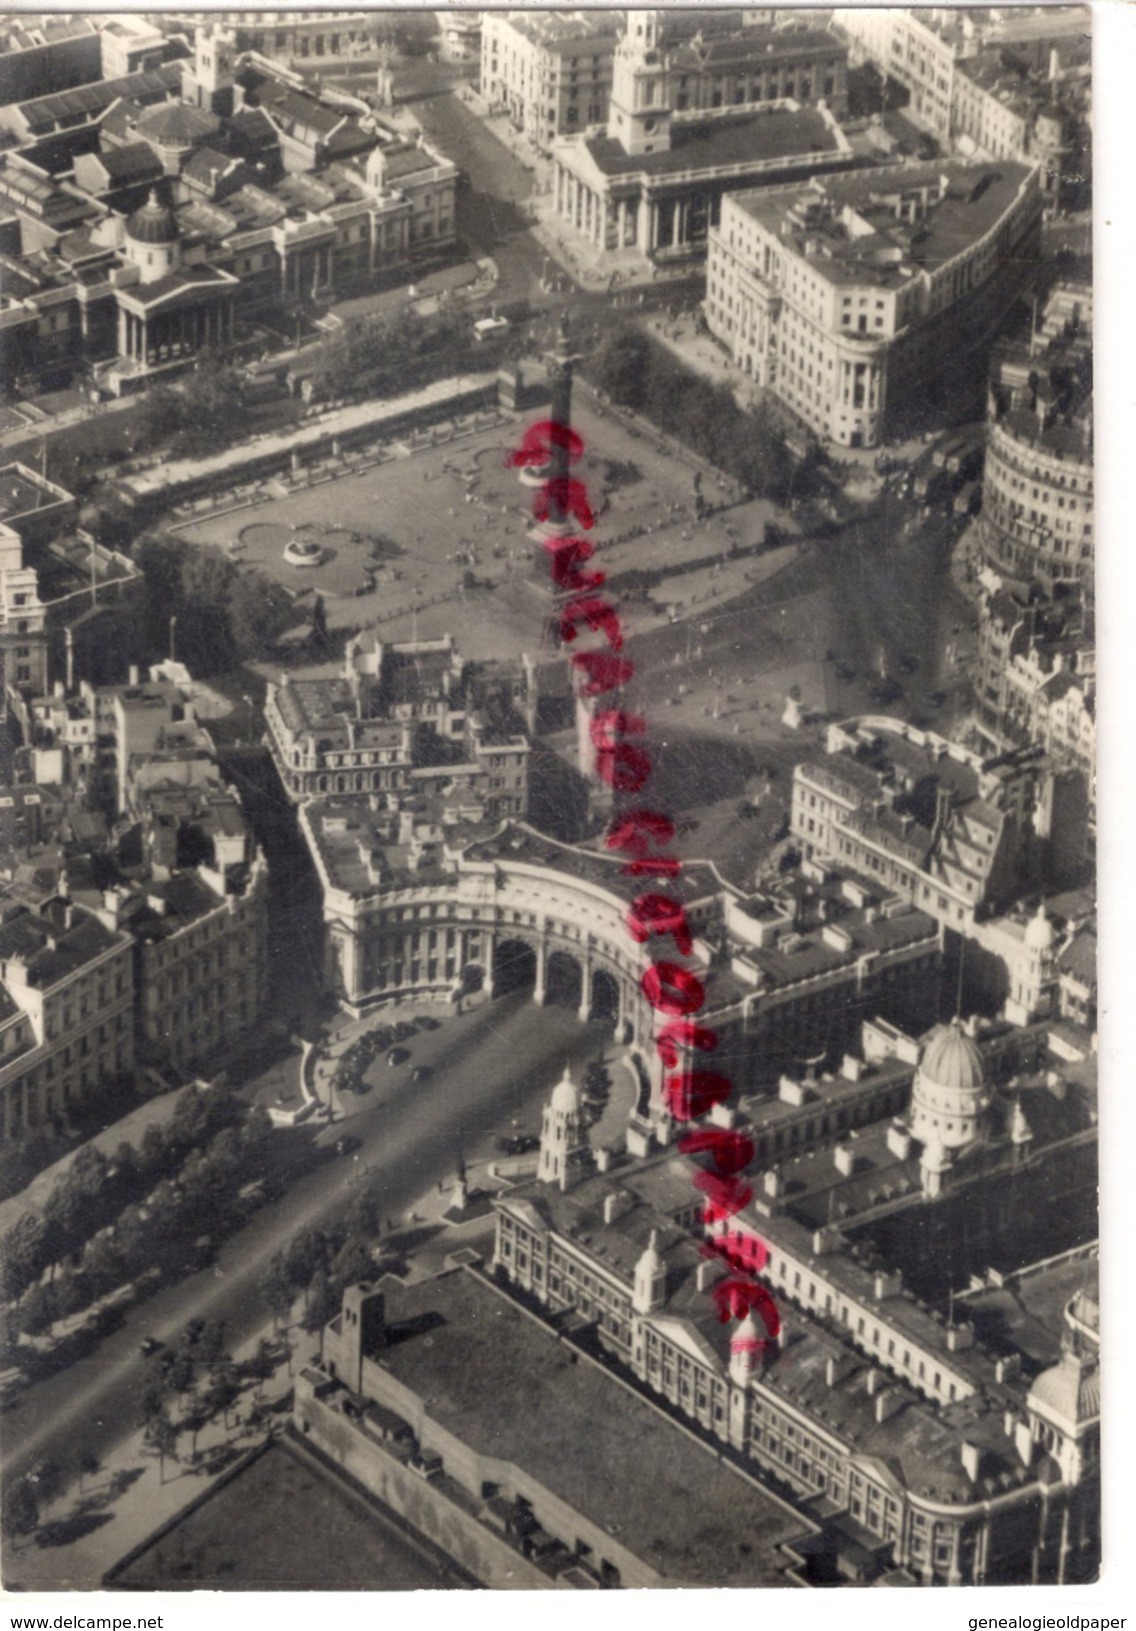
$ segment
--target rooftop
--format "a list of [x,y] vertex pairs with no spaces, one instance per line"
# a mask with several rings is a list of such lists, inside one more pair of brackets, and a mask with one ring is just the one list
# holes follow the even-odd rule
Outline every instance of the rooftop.
[[70,128],[99,119],[115,103],[124,97],[145,104],[180,96],[183,66],[175,61],[153,69],[110,80],[103,80],[64,91],[53,93],[18,104],[18,114],[31,134],[45,134],[58,126]]
[[603,13],[564,10],[560,11],[491,13],[490,15],[504,16],[515,31],[532,42],[564,53],[572,46],[593,51],[597,48],[613,48],[619,32],[618,24],[614,13],[610,19]]
[[123,185],[140,182],[159,177],[163,174],[162,164],[146,141],[137,141],[114,147],[108,147],[98,153],[98,159],[106,171],[111,181]]
[[21,517],[68,501],[71,496],[66,490],[19,463],[10,463],[0,468],[0,520],[9,524]]
[[[704,1261],[689,1228],[674,1221],[700,1211],[701,1201],[691,1182],[687,1162],[670,1154],[625,1171],[590,1174],[564,1193],[556,1186],[534,1180],[507,1191],[497,1204],[506,1211],[525,1207],[536,1213],[544,1224],[579,1244],[630,1288],[637,1262],[656,1232],[658,1249],[668,1267],[672,1291]],[[604,1208],[607,1197],[615,1197],[619,1211],[611,1223],[604,1222]]]
[[191,869],[176,873],[166,880],[149,882],[134,895],[124,902],[119,920],[145,942],[169,938],[212,912],[221,904],[222,898]]
[[1098,1266],[1095,1253],[1064,1259],[1016,1277],[1001,1287],[991,1286],[965,1296],[965,1309],[981,1339],[995,1351],[1020,1352],[1031,1376],[1058,1362],[1068,1328],[1064,1313],[1071,1299],[1086,1288],[1096,1292]]
[[[869,282],[880,287],[900,286],[913,271],[932,272],[990,231],[1015,200],[1030,172],[1027,166],[1009,163],[967,165],[946,161],[878,171],[867,170],[815,180],[795,191],[773,194],[763,190],[735,195],[738,208],[792,246],[817,274],[839,284]],[[900,217],[901,201],[914,198],[925,191],[928,206],[913,220]]]
[[618,140],[607,135],[585,137],[584,146],[599,169],[607,176],[667,174],[784,160],[785,171],[819,157],[840,155],[840,141],[821,113],[812,109],[771,108],[732,116],[675,121],[671,127],[671,149],[630,157]]
[[40,990],[46,990],[75,974],[121,942],[121,938],[108,930],[93,917],[85,913],[75,913],[69,927],[64,917],[60,922],[25,911],[12,917],[0,927],[0,963],[16,959],[25,965],[27,984]]
[[809,27],[779,28],[762,25],[732,30],[721,36],[694,39],[667,51],[664,35],[664,47],[669,63],[679,69],[687,67],[693,72],[706,67],[736,68],[739,73],[759,69],[784,57],[795,57],[812,54],[836,57],[846,50],[844,44],[826,29]]
[[[560,842],[521,822],[506,822],[492,835],[469,846],[465,854],[470,861],[515,863],[550,867],[629,899],[643,892],[643,880],[622,876],[623,857]],[[718,894],[724,886],[709,861],[692,860],[684,863],[682,874],[667,882],[667,892],[687,903]]]
[[[520,1466],[559,1498],[603,1528],[669,1582],[717,1587],[780,1584],[784,1565],[777,1547],[808,1527],[786,1507],[688,1437],[594,1365],[585,1362],[475,1274],[459,1270],[409,1288],[389,1279],[383,1282],[388,1321],[407,1327],[380,1355],[384,1369],[423,1399],[428,1415],[478,1452]],[[429,1313],[442,1316],[425,1335],[414,1331],[409,1323]]]

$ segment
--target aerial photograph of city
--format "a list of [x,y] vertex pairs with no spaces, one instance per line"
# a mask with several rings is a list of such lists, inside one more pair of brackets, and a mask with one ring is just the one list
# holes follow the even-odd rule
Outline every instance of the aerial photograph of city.
[[1091,22],[1087,6],[960,7],[13,11],[0,18],[0,1450],[3,1591],[10,1594],[1093,1585],[1101,1574]]

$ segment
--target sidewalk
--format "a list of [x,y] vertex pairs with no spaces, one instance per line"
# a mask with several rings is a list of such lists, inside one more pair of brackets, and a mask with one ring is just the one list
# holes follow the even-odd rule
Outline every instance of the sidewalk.
[[[206,1491],[236,1459],[279,1429],[248,1422],[256,1402],[256,1382],[243,1381],[239,1399],[229,1413],[232,1426],[226,1429],[223,1416],[209,1422],[197,1435],[197,1460],[193,1465],[167,1455],[163,1478],[156,1452],[145,1441],[142,1429],[135,1430],[104,1459],[97,1473],[85,1476],[81,1494],[78,1480],[43,1512],[37,1533],[8,1547],[5,1588],[48,1591],[97,1588],[112,1565]],[[289,1363],[282,1362],[263,1388],[260,1403],[268,1408],[282,1400],[292,1385],[292,1374],[318,1354],[320,1340],[290,1325],[287,1334],[295,1343]],[[266,1328],[232,1355],[236,1362],[252,1356]],[[177,1422],[179,1409],[174,1403],[170,1417]],[[179,1446],[179,1455],[188,1453],[188,1443]],[[283,1414],[272,1419],[282,1424]]]
[[[226,1422],[221,1414],[201,1428],[196,1437],[196,1461],[189,1465],[190,1440],[187,1434],[178,1445],[178,1459],[167,1455],[163,1478],[158,1456],[138,1427],[104,1457],[98,1471],[72,1483],[65,1493],[42,1510],[39,1528],[32,1536],[7,1546],[6,1589],[49,1591],[97,1588],[110,1567],[208,1491],[239,1458],[282,1429],[288,1410],[273,1411],[286,1397],[299,1370],[319,1357],[321,1337],[303,1332],[298,1322],[303,1299],[296,1299],[284,1333],[292,1349],[259,1391],[255,1380],[245,1379]],[[437,1273],[448,1255],[466,1245],[492,1251],[493,1217],[481,1212],[465,1221],[446,1220],[457,1175],[424,1194],[400,1221],[397,1232],[445,1223],[442,1232],[416,1249],[411,1276]],[[477,1161],[466,1168],[470,1190],[494,1190],[487,1162]],[[231,1355],[237,1364],[253,1356],[261,1339],[275,1337],[271,1320]],[[271,1420],[249,1421],[258,1404]],[[176,1424],[180,1416],[179,1405],[172,1400],[169,1414]]]

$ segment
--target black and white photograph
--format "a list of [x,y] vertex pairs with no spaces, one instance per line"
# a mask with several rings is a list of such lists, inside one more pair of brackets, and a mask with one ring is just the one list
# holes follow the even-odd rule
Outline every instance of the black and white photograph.
[[[827,1588],[1060,1587],[1045,1613],[1091,1604],[1122,1557],[1102,1546],[1102,1431],[1099,1142],[1128,1080],[1098,1045],[1097,565],[1094,540],[1094,51],[1101,12],[1086,5],[9,12],[0,17],[0,1473],[6,1606],[126,1601],[125,1627],[203,1627],[200,1594],[774,1588],[790,1615]],[[1124,1619],[976,1620],[973,1590],[942,1624],[1124,1626]],[[981,1598],[1028,1616],[1035,1595]]]

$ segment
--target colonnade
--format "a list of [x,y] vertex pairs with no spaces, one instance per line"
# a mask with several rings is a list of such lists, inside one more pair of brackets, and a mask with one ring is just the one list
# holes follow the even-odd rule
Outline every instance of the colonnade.
[[613,198],[597,191],[561,164],[556,170],[556,196],[557,214],[585,236],[599,250],[618,250],[631,247],[646,255],[660,248],[683,248],[692,242],[695,223],[705,198],[689,195],[654,197],[640,189],[626,196]]
[[143,316],[120,305],[118,316],[118,350],[120,356],[141,363],[154,363],[165,357],[193,354],[206,347],[218,347],[231,341],[233,333],[233,306],[230,299],[222,303],[206,303]]
[[616,1040],[622,1042],[633,1041],[635,1031],[626,979],[572,947],[563,947],[543,936],[534,941],[526,937],[504,932],[492,940],[486,960],[485,990],[491,997],[494,993],[494,959],[498,944],[513,938],[533,951],[536,961],[533,1001],[541,1007],[548,1001],[548,969],[551,958],[558,954],[571,959],[580,971],[581,991],[578,1016],[584,1023],[591,1017],[595,996],[595,975],[601,971],[612,980],[618,993],[618,1011],[616,1021]]

